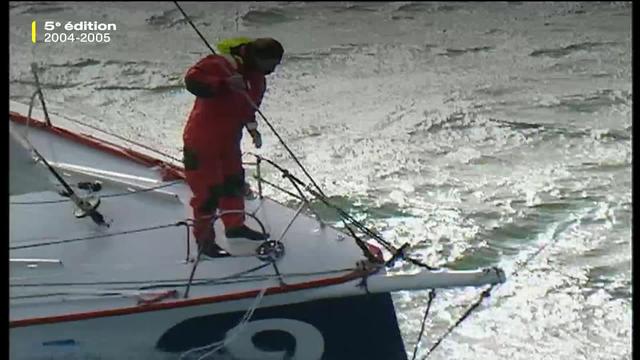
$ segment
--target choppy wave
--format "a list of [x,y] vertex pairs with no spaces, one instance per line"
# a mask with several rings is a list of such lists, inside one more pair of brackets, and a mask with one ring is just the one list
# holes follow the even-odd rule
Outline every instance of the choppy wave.
[[413,3],[405,4],[400,6],[395,10],[398,12],[410,12],[408,13],[418,12],[435,13],[439,12],[444,13],[456,11],[461,9],[465,6],[462,5],[440,4],[429,2],[411,2]]
[[415,20],[415,16],[410,15],[406,14],[395,14],[391,16],[392,21],[393,20]]
[[629,91],[615,91],[611,89],[602,89],[585,94],[573,94],[556,97],[550,100],[548,99],[536,105],[544,108],[551,108],[564,109],[575,112],[586,113],[594,113],[602,109],[618,105],[631,105],[632,95]]
[[140,66],[147,67],[151,65],[159,65],[151,61],[147,61],[141,60],[143,61],[115,60],[108,60],[104,62],[104,65],[126,66]]
[[579,51],[586,51],[598,48],[617,44],[614,42],[581,42],[583,43],[578,43],[559,48],[543,49],[535,50],[528,55],[533,57],[537,57],[546,56],[556,58],[560,58]]
[[[83,85],[83,83],[74,83],[70,82],[58,83],[46,82],[40,81],[40,86],[44,89],[58,90],[70,88],[74,88]],[[10,83],[13,84],[17,84],[26,85],[30,86],[30,89],[35,89],[36,84],[34,80],[31,81],[27,80],[11,80]]]
[[69,61],[62,63],[47,63],[42,65],[42,68],[46,69],[47,68],[54,68],[58,67],[65,68],[80,68],[90,66],[99,65],[102,61],[90,58],[81,58],[73,61]]
[[[208,4],[210,14],[186,8],[206,38],[230,35],[235,12],[241,15],[240,35],[270,34],[283,41],[286,49],[284,64],[268,79],[269,90],[261,108],[333,202],[374,227],[395,244],[411,243],[414,255],[431,264],[459,267],[499,266],[510,272],[541,246],[551,244],[518,276],[512,277],[433,353],[433,360],[490,358],[516,360],[556,358],[630,358],[631,200],[631,3],[395,3],[295,3]],[[40,77],[50,108],[78,110],[111,130],[171,152],[180,148],[182,127],[194,99],[182,87],[183,70],[206,52],[195,40],[192,47],[177,42],[196,37],[177,10],[139,2],[131,12],[128,5],[34,2],[10,4],[11,19],[10,98],[27,102],[35,87],[27,63],[37,61],[45,70]],[[32,47],[26,26],[33,20],[25,10],[34,7],[43,14],[109,17],[116,6],[122,21],[136,28],[136,39],[115,41],[108,47]],[[432,310],[434,317],[427,325],[429,341],[447,329],[478,294],[474,288],[440,292]],[[421,292],[400,293],[396,302],[401,328],[410,345],[419,330],[425,297]],[[263,153],[295,172],[294,166],[273,135],[265,128]],[[330,221],[337,220],[330,210],[315,202],[311,205]],[[165,45],[169,55],[159,60],[158,43]],[[390,271],[413,271],[408,265]],[[430,342],[425,340],[420,348],[424,353]],[[284,202],[288,197],[268,192]]]
[[470,53],[474,53],[490,51],[490,50],[495,49],[491,46],[483,46],[479,47],[475,47],[462,49],[453,49],[449,48],[445,49],[446,53],[439,55],[452,57],[459,56]]
[[545,125],[532,123],[520,122],[491,118],[487,118],[463,111],[457,111],[442,117],[438,114],[425,114],[426,119],[415,124],[409,134],[413,135],[424,132],[431,133],[442,131],[458,131],[476,127],[494,126],[516,130],[540,130],[545,128]]
[[296,20],[296,16],[284,10],[275,8],[269,9],[257,9],[251,10],[245,13],[241,18],[244,24],[250,26],[272,25],[277,24],[284,23]]
[[367,53],[366,49],[371,47],[369,44],[359,44],[347,43],[345,44],[338,44],[325,49],[316,49],[304,52],[285,54],[285,60],[288,62],[303,62],[313,60],[321,60],[329,57],[354,54],[359,53]]
[[98,86],[93,89],[98,90],[120,90],[125,91],[136,90],[140,90],[156,92],[174,91],[179,90],[183,90],[185,85],[181,84],[172,84],[152,86],[121,86],[117,85],[105,86]]
[[[576,144],[597,142],[602,147],[608,146],[612,149],[603,149],[578,163],[579,167],[594,172],[608,172],[620,170],[631,165],[630,152],[618,152],[615,148],[629,146],[631,138],[629,130],[612,128],[594,128],[545,123],[536,123],[498,119],[479,115],[472,112],[457,111],[446,115],[435,113],[424,113],[424,120],[419,121],[407,128],[406,133],[413,140],[427,143],[432,147],[436,147],[438,151],[424,151],[423,153],[430,158],[435,156],[443,158],[449,166],[457,166],[461,164],[480,166],[510,166],[511,153],[534,147],[540,149],[551,148],[556,149],[559,144]],[[577,174],[578,169],[571,170]]]
[[380,5],[384,6],[384,3],[378,3],[381,5],[375,4],[365,4],[353,3],[351,4],[337,5],[329,4],[328,3],[326,7],[336,13],[368,13],[380,11]]
[[513,95],[511,94],[522,92],[527,90],[521,86],[519,86],[508,84],[510,85],[496,85],[482,86],[472,91],[476,94],[484,96],[488,96],[494,99],[508,95]]
[[19,3],[13,2],[15,3],[10,3],[10,9],[19,9],[25,7],[17,13],[24,14],[36,14],[40,15],[45,14],[50,14],[64,11],[72,9],[72,6],[66,6],[58,4],[55,2],[29,2]]
[[[172,28],[178,25],[183,25],[188,24],[186,20],[180,12],[176,9],[169,10],[164,10],[161,14],[157,15],[152,15],[144,20],[148,25],[156,27],[168,28]],[[194,22],[201,17],[199,14],[193,14],[189,17]]]
[[505,30],[498,28],[492,28],[485,32],[484,35],[488,35],[503,34],[505,33]]

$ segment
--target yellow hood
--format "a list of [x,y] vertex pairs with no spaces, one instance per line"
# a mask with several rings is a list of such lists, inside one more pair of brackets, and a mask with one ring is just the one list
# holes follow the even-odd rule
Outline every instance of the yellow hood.
[[236,37],[234,38],[224,39],[216,44],[218,51],[222,54],[230,54],[230,49],[245,44],[249,43],[254,40],[246,37]]

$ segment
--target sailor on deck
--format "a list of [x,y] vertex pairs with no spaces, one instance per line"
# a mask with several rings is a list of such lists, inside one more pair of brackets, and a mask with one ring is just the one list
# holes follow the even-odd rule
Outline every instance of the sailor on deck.
[[187,71],[185,78],[186,87],[196,98],[183,133],[184,149],[184,162],[186,181],[194,194],[190,202],[195,220],[193,232],[199,247],[205,255],[216,257],[229,255],[215,243],[215,234],[210,221],[218,208],[222,211],[237,210],[221,216],[227,238],[243,238],[259,241],[266,239],[265,235],[245,226],[244,207],[245,182],[240,149],[243,128],[246,127],[256,147],[260,149],[262,142],[255,118],[255,109],[243,93],[248,94],[254,104],[260,106],[266,87],[265,75],[272,73],[281,60],[284,50],[279,42],[270,38],[249,39],[245,38],[227,39],[217,45],[220,55],[210,55],[200,60]]

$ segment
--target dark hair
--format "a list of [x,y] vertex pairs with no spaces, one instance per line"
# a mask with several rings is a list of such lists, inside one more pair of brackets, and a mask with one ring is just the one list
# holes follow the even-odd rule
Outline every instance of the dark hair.
[[249,48],[252,55],[263,59],[281,59],[284,53],[284,49],[280,42],[272,38],[258,38],[251,42],[252,43],[247,44]]

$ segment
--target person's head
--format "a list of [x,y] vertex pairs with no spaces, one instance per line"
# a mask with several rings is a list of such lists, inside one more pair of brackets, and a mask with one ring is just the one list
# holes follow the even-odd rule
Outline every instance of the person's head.
[[244,45],[243,46],[244,50],[242,55],[245,62],[245,65],[253,70],[258,71],[266,75],[272,73],[276,67],[281,62],[284,52],[283,46],[276,40],[272,38],[258,38]]

